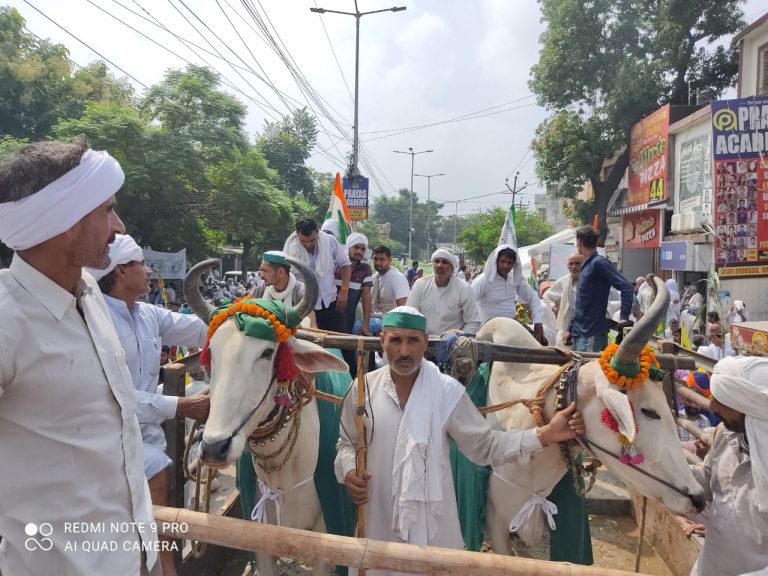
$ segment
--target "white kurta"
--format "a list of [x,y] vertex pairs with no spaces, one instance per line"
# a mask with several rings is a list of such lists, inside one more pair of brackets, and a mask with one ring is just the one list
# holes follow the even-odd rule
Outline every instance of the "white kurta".
[[720,426],[717,431],[713,445],[702,465],[691,467],[694,475],[702,486],[709,502],[708,507],[709,511],[704,545],[691,576],[734,576],[768,567],[768,515],[759,512],[755,504],[755,490],[749,454],[744,443],[742,434],[728,431]]
[[[533,430],[492,430],[464,392],[444,426],[442,437],[435,441],[435,449],[442,453],[442,488],[444,507],[437,532],[428,545],[458,549],[464,548],[459,522],[450,463],[448,437],[453,438],[464,455],[479,465],[500,465],[515,459],[525,462],[541,445]],[[393,467],[396,444],[403,412],[399,404],[395,387],[390,376],[389,366],[367,374],[370,395],[365,418],[365,425],[369,435],[369,443],[367,455],[368,471],[372,476],[369,482],[369,502],[366,507],[365,526],[366,537],[377,540],[404,543],[398,533],[392,528],[394,499],[393,492]],[[355,469],[355,447],[357,442],[355,423],[357,384],[353,384],[343,406],[340,434],[335,468],[337,480],[341,483],[348,472]],[[445,375],[440,376],[446,388],[461,386],[457,381]],[[376,570],[368,570],[369,576],[383,576],[390,573]],[[418,521],[426,525],[426,515],[423,507]],[[356,570],[350,568],[350,575],[355,576]],[[424,528],[413,532],[424,534]],[[414,386],[420,385],[418,378]]]
[[479,329],[481,324],[480,317],[474,294],[471,287],[463,279],[451,276],[448,285],[444,287],[437,287],[434,276],[430,275],[422,278],[415,282],[407,301],[407,305],[415,308],[427,318],[427,332],[434,335],[439,335],[451,330],[459,330],[470,333],[476,333]]
[[[139,575],[141,563],[141,544],[157,544],[151,529],[153,517],[149,492],[143,469],[143,452],[131,376],[101,293],[94,279],[85,272],[76,289],[83,316],[77,310],[75,297],[25,262],[17,253],[9,269],[0,271],[0,411],[0,461],[11,468],[0,476],[0,570],[4,575],[49,574],[76,576],[87,574]],[[39,525],[37,550],[24,531],[29,522]],[[84,531],[72,532],[64,523],[89,522]],[[150,567],[157,557],[151,546],[147,554]],[[94,550],[82,550],[84,541],[93,542]],[[114,546],[115,550],[97,548],[101,545]]]
[[566,274],[557,280],[544,295],[544,302],[551,308],[556,304],[559,308],[557,316],[556,327],[557,335],[556,342],[558,346],[563,346],[563,335],[568,329],[575,309],[574,307],[576,299],[577,285],[573,280],[570,274]]

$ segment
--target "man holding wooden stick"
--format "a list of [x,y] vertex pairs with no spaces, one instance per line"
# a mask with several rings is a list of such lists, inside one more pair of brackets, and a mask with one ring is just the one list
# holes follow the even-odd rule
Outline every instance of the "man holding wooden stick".
[[[493,431],[466,394],[464,387],[456,380],[439,372],[436,366],[423,359],[429,339],[426,330],[427,319],[413,308],[401,305],[383,316],[381,338],[388,365],[367,375],[364,421],[367,438],[363,441],[356,428],[358,381],[344,402],[341,420],[342,425],[335,467],[338,481],[345,484],[356,505],[369,504],[364,520],[366,537],[378,540],[461,549],[465,546],[461,535],[450,467],[448,437],[453,438],[462,452],[472,461],[481,465],[499,465],[515,459],[526,460],[536,451],[552,442],[569,440],[584,433],[583,419],[573,405],[557,414],[549,424],[532,430]],[[356,453],[361,446],[367,446],[367,471],[356,471]]]

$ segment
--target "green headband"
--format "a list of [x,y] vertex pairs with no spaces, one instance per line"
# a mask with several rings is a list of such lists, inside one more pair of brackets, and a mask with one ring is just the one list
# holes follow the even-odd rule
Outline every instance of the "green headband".
[[393,312],[395,311],[384,314],[382,321],[382,327],[394,327],[418,330],[426,333],[427,320],[424,316],[402,312]]

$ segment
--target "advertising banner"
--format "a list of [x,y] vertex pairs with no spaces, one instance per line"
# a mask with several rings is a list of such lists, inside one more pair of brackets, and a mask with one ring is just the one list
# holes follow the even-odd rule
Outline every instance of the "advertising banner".
[[158,272],[164,280],[173,279],[184,279],[186,274],[186,249],[173,253],[159,252],[147,249],[143,249],[145,265],[153,270],[152,279],[158,278]]
[[662,234],[662,210],[652,209],[629,214],[625,214],[622,218],[623,247],[628,248],[659,248]]
[[668,104],[659,109],[632,126],[630,138],[629,163],[629,177],[627,199],[627,206],[651,205],[664,203],[667,199],[668,151],[668,133],[670,108]]
[[704,198],[710,198],[712,189],[712,160],[710,142],[710,134],[700,136],[686,140],[681,144],[679,162],[679,197],[681,210],[689,210],[702,204]]
[[765,275],[768,270],[768,158],[761,157],[766,151],[768,132],[768,96],[712,102],[712,126],[715,173],[715,223],[717,235],[715,258],[721,277]]
[[677,270],[684,271],[688,269],[689,251],[690,243],[683,241],[672,241],[670,242],[661,242],[660,249],[660,268],[664,270]]
[[343,178],[343,189],[349,212],[352,221],[368,220],[368,201],[369,179],[359,176],[355,178]]

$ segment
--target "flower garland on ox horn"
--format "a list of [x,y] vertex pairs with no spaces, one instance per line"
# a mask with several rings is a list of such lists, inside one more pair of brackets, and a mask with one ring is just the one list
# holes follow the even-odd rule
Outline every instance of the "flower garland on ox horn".
[[[599,359],[599,364],[603,372],[610,383],[621,388],[623,392],[637,388],[649,378],[655,380],[662,380],[664,375],[655,356],[649,347],[645,346],[641,352],[638,360],[630,362],[620,361],[614,356],[619,348],[618,344],[610,344],[602,353]],[[618,423],[613,414],[605,407],[601,412],[601,423],[618,435],[621,448],[619,459],[622,463],[636,465],[644,462],[644,457],[627,437],[620,433]]]

